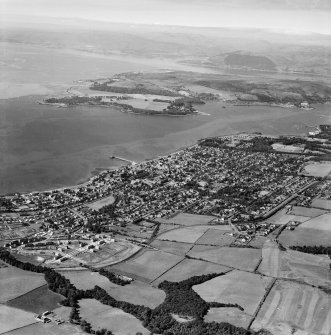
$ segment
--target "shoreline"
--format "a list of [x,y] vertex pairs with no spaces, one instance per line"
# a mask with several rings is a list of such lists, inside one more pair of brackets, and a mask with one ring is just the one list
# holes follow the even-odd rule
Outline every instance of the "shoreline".
[[[81,187],[85,185],[93,178],[104,172],[121,169],[125,166],[131,164],[125,164],[118,166],[113,166],[102,168],[104,167],[97,167],[92,170],[88,171],[88,176],[73,184],[52,188],[47,188],[44,190],[38,190],[19,192],[15,192],[0,194],[0,197],[4,197],[9,196],[16,193],[21,194],[26,194],[38,192],[39,193],[45,192],[60,191],[69,188]],[[220,135],[203,137],[195,141],[190,145],[186,145],[182,146],[175,150],[171,150],[167,151],[163,154],[159,154],[148,159],[140,160],[136,161],[136,165],[146,162],[152,162],[156,160],[160,159],[169,155],[175,154],[185,149],[193,147],[198,144],[201,140],[209,138],[218,137],[232,136],[242,134],[254,134],[254,132],[249,132],[240,131],[233,133],[222,134]],[[304,138],[308,137],[306,136],[295,134],[284,134],[276,135],[264,133],[263,132],[262,136],[266,136],[276,138],[280,136],[294,136]]]

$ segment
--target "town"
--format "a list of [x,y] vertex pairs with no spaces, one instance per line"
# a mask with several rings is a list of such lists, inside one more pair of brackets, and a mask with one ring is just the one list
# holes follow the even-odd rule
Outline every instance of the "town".
[[109,247],[116,256],[111,257],[107,265],[120,260],[119,253],[125,257],[148,245],[163,218],[169,219],[181,212],[213,216],[217,225],[231,224],[236,230],[236,246],[248,243],[256,236],[267,236],[276,226],[264,220],[295,198],[303,191],[308,192],[317,182],[317,178],[299,173],[302,166],[311,156],[291,154],[267,149],[261,143],[267,142],[269,138],[256,134],[240,134],[202,140],[197,144],[169,155],[148,161],[130,164],[116,170],[104,170],[98,175],[90,178],[84,185],[42,192],[8,195],[0,198],[1,211],[0,222],[3,245],[22,254],[37,255],[49,265],[63,263],[68,267],[94,263],[86,253],[95,253],[102,249]]

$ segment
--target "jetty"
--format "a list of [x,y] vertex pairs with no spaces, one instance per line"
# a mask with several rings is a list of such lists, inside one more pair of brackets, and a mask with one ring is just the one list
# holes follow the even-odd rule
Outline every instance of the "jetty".
[[122,161],[127,162],[133,165],[134,165],[138,164],[134,161],[132,161],[128,159],[122,157],[116,156],[112,156],[109,158],[113,159],[117,159]]

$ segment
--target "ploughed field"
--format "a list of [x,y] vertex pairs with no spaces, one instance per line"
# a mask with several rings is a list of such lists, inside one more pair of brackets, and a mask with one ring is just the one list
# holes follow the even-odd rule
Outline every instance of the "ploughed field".
[[328,257],[324,255],[316,255],[308,254],[292,250],[288,250],[284,251],[280,250],[277,244],[271,240],[267,240],[262,250],[262,261],[258,269],[258,272],[264,275],[276,278],[294,279],[303,282],[316,286],[331,287],[330,268],[330,261]]
[[252,325],[252,329],[257,330],[263,328],[268,330],[275,335],[289,335],[293,334],[293,330],[297,329],[297,334],[308,335],[329,335],[331,327],[331,316],[329,295],[315,288],[293,282],[278,280],[267,297],[255,320]]

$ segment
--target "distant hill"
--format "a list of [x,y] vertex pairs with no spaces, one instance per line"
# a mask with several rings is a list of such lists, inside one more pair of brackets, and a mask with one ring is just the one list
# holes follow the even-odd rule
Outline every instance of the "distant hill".
[[232,53],[225,57],[224,61],[226,65],[234,67],[244,67],[259,70],[264,70],[275,71],[276,69],[276,64],[267,57],[263,56],[245,55],[236,53]]

